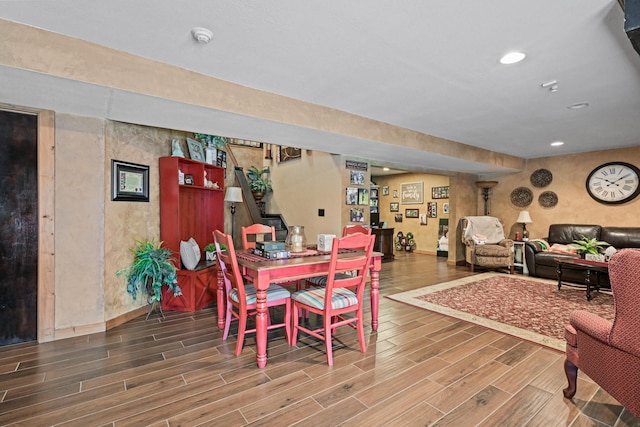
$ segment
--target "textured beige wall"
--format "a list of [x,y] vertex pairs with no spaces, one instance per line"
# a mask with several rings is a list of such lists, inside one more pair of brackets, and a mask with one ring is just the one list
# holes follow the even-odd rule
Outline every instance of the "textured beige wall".
[[55,171],[55,329],[59,330],[73,327],[91,325],[98,330],[104,329],[104,241],[105,203],[104,199],[105,177],[103,173],[105,158],[104,121],[58,114],[55,123],[56,128]]
[[[344,199],[336,189],[341,187],[341,157],[322,152],[302,150],[302,158],[279,163],[274,160],[265,160],[264,164],[270,167],[274,190],[267,198],[267,212],[283,214],[288,225],[301,225],[305,227],[305,234],[308,244],[316,244],[317,234],[324,233],[340,235],[342,226],[339,214]],[[318,209],[325,209],[325,217],[318,216]]]
[[[549,225],[556,223],[573,223],[596,224],[608,226],[640,226],[638,215],[640,208],[640,197],[621,205],[607,205],[596,202],[587,193],[585,184],[587,176],[595,167],[608,162],[621,161],[633,164],[640,167],[640,148],[631,148],[562,156],[541,158],[528,161],[527,167],[523,172],[494,178],[500,183],[494,188],[491,198],[492,215],[499,217],[504,222],[505,230],[513,238],[516,231],[522,231],[522,226],[515,223],[520,210],[529,210],[533,223],[527,226],[531,238],[546,237]],[[520,208],[513,205],[510,200],[510,194],[516,188],[522,186],[530,188],[534,196],[532,204],[526,208]],[[530,181],[531,173],[540,168],[547,168],[553,175],[553,180],[547,187],[541,188],[534,187]],[[546,190],[555,192],[558,196],[558,204],[552,208],[543,208],[538,201],[539,194]]]

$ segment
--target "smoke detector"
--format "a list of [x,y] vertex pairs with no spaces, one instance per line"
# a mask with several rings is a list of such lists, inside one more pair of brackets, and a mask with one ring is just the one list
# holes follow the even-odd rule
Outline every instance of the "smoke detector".
[[191,33],[193,37],[198,43],[205,44],[209,43],[212,39],[213,35],[212,31],[202,27],[196,27],[191,30]]

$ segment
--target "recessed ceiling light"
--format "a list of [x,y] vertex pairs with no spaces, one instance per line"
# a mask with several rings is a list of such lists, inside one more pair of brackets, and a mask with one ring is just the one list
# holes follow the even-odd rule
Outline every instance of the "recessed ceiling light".
[[388,167],[384,167],[383,170],[384,171],[389,171],[389,168]]
[[576,103],[571,105],[566,108],[570,109],[581,109],[589,107],[589,103],[587,102],[582,102],[580,103]]
[[500,59],[500,63],[503,64],[507,65],[516,63],[521,61],[525,58],[525,54],[521,52],[509,52]]
[[560,141],[555,141],[550,144],[550,145],[555,147],[564,145],[564,142]]

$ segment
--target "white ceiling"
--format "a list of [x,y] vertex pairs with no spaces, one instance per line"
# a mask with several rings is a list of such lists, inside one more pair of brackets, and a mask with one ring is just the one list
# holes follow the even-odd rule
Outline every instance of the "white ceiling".
[[[616,0],[506,0],[449,2],[421,0],[402,1],[376,0],[307,2],[295,0],[236,1],[196,0],[177,2],[170,0],[60,0],[0,1],[0,17],[174,65],[242,85],[317,104],[462,143],[527,159],[547,156],[640,145],[640,56],[634,51],[623,29],[624,13]],[[252,139],[319,150],[369,157],[373,163],[405,170],[449,170],[481,174],[501,171],[501,167],[334,135],[327,146],[318,138],[307,138],[312,132],[228,114],[216,134],[248,138],[247,128]],[[105,116],[90,100],[104,97],[103,88],[0,66],[0,101],[93,116]],[[184,130],[204,131],[203,123],[217,113],[187,107],[192,122],[175,120],[175,104],[130,93],[111,94],[108,118]],[[196,44],[189,31],[196,26],[210,28],[215,35],[209,45]],[[528,54],[524,62],[507,66],[498,64],[500,55],[516,49]],[[540,85],[551,80],[558,81],[559,91],[551,92]],[[586,101],[591,107],[573,111],[567,106]],[[549,147],[556,139],[566,142],[561,148]]]

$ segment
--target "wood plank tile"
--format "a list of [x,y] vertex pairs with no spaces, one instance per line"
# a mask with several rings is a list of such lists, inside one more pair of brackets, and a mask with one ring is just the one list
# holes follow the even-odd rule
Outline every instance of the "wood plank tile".
[[551,398],[552,394],[529,385],[527,385],[516,394],[481,423],[480,426],[521,426],[526,424]]
[[[479,425],[480,422],[506,402],[511,396],[507,393],[490,385],[473,395],[472,397],[437,421],[433,426],[454,426],[452,427]],[[494,424],[495,427],[500,424]]]

